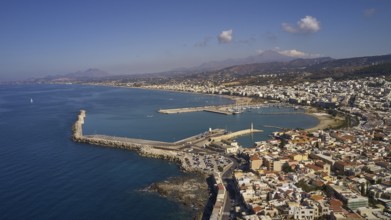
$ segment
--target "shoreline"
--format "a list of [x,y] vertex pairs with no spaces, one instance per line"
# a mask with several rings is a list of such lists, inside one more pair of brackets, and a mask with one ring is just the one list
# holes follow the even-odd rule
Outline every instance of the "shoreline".
[[[112,140],[102,139],[94,137],[84,136],[82,130],[82,126],[84,123],[85,111],[81,110],[77,120],[72,127],[72,139],[76,142],[115,148],[120,148],[133,151],[141,157],[146,157],[167,160],[176,163],[181,171],[185,173],[190,173],[190,175],[196,175],[198,174],[207,175],[206,173],[187,164],[184,155],[186,153],[173,150],[163,149],[156,148],[156,146],[147,145],[138,143],[129,143]],[[335,127],[339,126],[339,121],[328,114],[322,113],[316,109],[311,107],[304,107],[305,111],[303,114],[314,117],[318,119],[318,124],[311,128],[306,129],[307,132],[318,131],[316,130]],[[120,88],[128,88],[148,90],[155,90],[171,92],[189,93],[199,95],[210,95],[217,96],[231,100],[235,103],[251,103],[253,98],[247,97],[241,97],[225,95],[211,94],[169,90],[163,90],[147,88],[137,88],[121,86],[117,86]],[[167,194],[158,193],[164,197],[168,197],[188,207],[188,202],[184,202],[188,193],[185,189],[181,189],[179,194],[183,193],[182,197],[173,197]],[[200,203],[198,203],[198,208],[204,210],[207,208],[206,203],[202,208]],[[206,194],[210,193],[207,189]],[[201,184],[200,182],[193,184]],[[168,183],[166,187],[170,186]],[[158,185],[159,183],[153,183]],[[167,181],[166,179],[163,183]]]
[[316,109],[312,107],[306,109],[304,114],[317,118],[318,122],[319,123],[315,126],[310,128],[305,129],[305,131],[310,132],[315,132],[319,130],[330,129],[338,128],[339,127],[344,123],[345,119],[340,117],[333,117],[332,115],[322,112],[321,112]]
[[[345,119],[338,117],[334,117],[326,113],[322,112],[311,106],[306,106],[304,114],[314,117],[318,120],[318,124],[312,127],[306,129],[304,130],[308,132],[312,132],[320,130],[337,128],[342,125]],[[224,98],[233,101],[233,104],[248,104],[252,102],[253,98],[249,97],[233,96],[231,95],[219,94],[203,93],[186,91],[172,90],[159,88],[139,87],[124,86],[104,85],[88,84],[84,84],[87,85],[99,86],[110,87],[115,87],[129,89],[138,89],[155,91],[159,91],[179,93],[189,94],[202,95],[214,96]],[[294,106],[298,106],[298,105],[291,104],[278,101],[278,103],[286,104]],[[219,106],[218,104],[213,106]]]
[[[134,89],[138,89],[156,91],[160,91],[178,93],[190,94],[201,95],[214,96],[227,99],[232,101],[234,102],[230,104],[239,104],[237,105],[243,104],[247,104],[251,103],[253,99],[249,97],[234,96],[222,94],[203,93],[186,91],[175,90],[163,89],[156,88],[142,87],[122,86],[109,85],[93,84],[79,84],[82,85],[99,86],[117,88]],[[220,105],[216,105],[214,106],[218,106]],[[220,104],[223,105],[225,104]]]
[[[117,148],[132,151],[141,157],[160,159],[175,163],[179,168],[180,171],[188,175],[177,177],[169,177],[168,179],[156,182],[139,191],[149,192],[153,192],[153,189],[161,196],[193,209],[194,213],[194,218],[202,217],[208,204],[206,202],[210,200],[210,197],[204,198],[205,195],[209,195],[210,191],[207,180],[211,174],[197,168],[195,168],[186,162],[185,152],[174,151],[176,150],[161,149],[151,146],[139,143],[123,142],[113,139],[96,138],[83,135],[82,128],[86,114],[84,110],[80,110],[76,121],[72,127],[72,140],[77,143],[92,145],[103,147]],[[171,180],[175,180],[173,184]],[[181,186],[177,184],[181,182]]]
[[[165,89],[154,88],[144,87],[124,87],[126,88],[145,89],[143,90],[161,91],[178,93],[190,94],[203,95],[214,96],[228,99],[234,102],[234,103],[231,104],[246,104],[251,103],[252,99],[253,98],[248,97],[234,96],[222,94],[203,93],[186,91],[173,90]],[[214,105],[217,106],[219,105]]]

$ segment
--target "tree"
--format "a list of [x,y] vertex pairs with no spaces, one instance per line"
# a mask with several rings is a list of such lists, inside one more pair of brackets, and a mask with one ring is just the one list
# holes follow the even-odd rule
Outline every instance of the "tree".
[[286,173],[293,172],[293,170],[289,164],[288,163],[284,163],[282,167],[282,171]]
[[287,141],[283,138],[279,140],[281,140],[281,141],[279,145],[279,148],[282,149],[284,148],[287,143]]

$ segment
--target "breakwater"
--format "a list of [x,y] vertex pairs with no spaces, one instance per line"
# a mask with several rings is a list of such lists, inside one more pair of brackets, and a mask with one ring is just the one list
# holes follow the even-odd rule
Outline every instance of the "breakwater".
[[215,113],[228,115],[232,115],[233,113],[233,111],[228,110],[233,106],[231,105],[225,105],[223,106],[213,106],[195,107],[178,108],[172,109],[161,109],[157,112],[164,114],[176,114],[181,113],[198,112],[202,111]]
[[245,109],[258,108],[260,107],[260,104],[240,104],[242,105],[234,104],[230,104],[228,105],[207,106],[197,107],[189,107],[181,108],[165,109],[161,109],[157,112],[164,114],[177,114],[182,113],[197,112],[201,112],[201,111],[214,113],[228,115],[238,114],[242,113]]
[[[191,142],[195,140],[199,140],[202,135],[198,135],[191,137],[185,139],[174,143],[164,142],[149,140],[128,138],[103,135],[83,135],[83,128],[84,120],[86,116],[86,110],[81,110],[78,115],[77,119],[72,128],[72,138],[75,142],[122,149],[131,150],[135,151],[141,156],[162,159],[178,163],[182,170],[189,172],[199,172],[206,173],[199,168],[193,166],[186,162],[185,158],[189,157],[189,153],[181,151],[185,144]],[[211,132],[213,134],[222,132],[221,129],[217,129]]]
[[80,110],[77,119],[72,128],[72,139],[76,142],[122,149],[132,150],[137,152],[142,156],[157,158],[178,162],[185,171],[200,171],[198,167],[188,163],[185,159],[191,157],[192,153],[191,152],[193,146],[201,150],[205,143],[209,143],[210,140],[220,141],[234,138],[239,136],[256,132],[262,132],[262,130],[252,129],[247,129],[231,133],[227,133],[222,129],[216,129],[175,142],[165,142],[150,140],[121,137],[102,135],[83,135],[83,126],[86,115],[86,110]]
[[212,140],[216,141],[220,141],[230,139],[232,139],[239,136],[247,135],[247,134],[263,132],[263,130],[260,130],[251,128],[249,129],[241,130],[239,131],[230,133],[215,137],[212,138]]
[[[136,151],[141,156],[163,159],[174,162],[179,164],[181,169],[186,172],[196,172],[204,174],[210,174],[212,169],[207,169],[206,167],[198,166],[200,160],[202,160],[202,156],[190,153],[196,145],[201,150],[200,146],[203,146],[210,141],[218,141],[235,138],[235,137],[256,132],[262,132],[262,130],[253,129],[251,124],[251,128],[231,133],[228,133],[222,129],[211,130],[202,134],[193,136],[173,143],[139,139],[101,135],[83,135],[83,126],[86,115],[86,110],[80,110],[77,119],[72,128],[72,139],[76,142],[109,147]],[[220,182],[216,203],[213,208],[211,219],[221,219],[227,198],[227,193],[224,184]],[[223,174],[229,170],[233,164],[232,160],[231,162],[225,165],[223,169]],[[213,173],[214,176],[221,176],[220,172]],[[207,158],[203,158],[203,160],[210,159],[209,157],[211,152],[208,152]],[[198,164],[193,161],[198,160]],[[217,156],[220,162],[221,158]]]
[[[163,159],[176,162],[180,164],[183,169],[187,171],[194,171],[188,166],[187,166],[175,150],[176,149],[169,150],[165,148],[170,147],[170,145],[164,142],[150,141],[138,139],[134,139],[101,135],[83,135],[82,126],[84,123],[84,119],[86,116],[85,110],[81,110],[78,116],[77,120],[74,124],[72,130],[72,139],[76,142],[109,147],[116,148],[131,150],[135,151],[142,156]],[[159,146],[165,149],[158,149],[151,145]]]

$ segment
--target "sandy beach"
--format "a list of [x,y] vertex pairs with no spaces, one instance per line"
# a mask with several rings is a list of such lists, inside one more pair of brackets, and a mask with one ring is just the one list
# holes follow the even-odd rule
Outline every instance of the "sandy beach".
[[306,130],[306,131],[311,132],[319,130],[321,130],[329,128],[336,128],[341,126],[344,122],[344,118],[340,117],[333,117],[333,116],[326,113],[316,112],[316,110],[312,108],[307,110],[306,109],[306,114],[316,117],[319,121],[318,125],[317,125],[314,127],[307,129]]

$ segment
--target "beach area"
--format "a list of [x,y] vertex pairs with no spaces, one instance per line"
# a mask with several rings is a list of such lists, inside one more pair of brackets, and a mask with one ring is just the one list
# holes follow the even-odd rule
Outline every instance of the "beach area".
[[329,114],[323,112],[319,112],[317,109],[313,108],[309,108],[308,110],[307,108],[305,114],[315,117],[318,119],[319,123],[314,127],[306,129],[307,132],[312,132],[320,130],[329,129],[334,129],[340,127],[344,124],[345,120],[344,118],[337,116],[335,117]]
[[[335,116],[335,117],[325,112],[321,111],[314,107],[306,107],[305,110],[304,114],[314,117],[318,120],[318,124],[316,126],[306,129],[304,129],[308,132],[312,132],[320,130],[329,129],[335,129],[341,127],[345,123],[345,119],[344,118],[339,116]],[[235,105],[247,105],[253,103],[254,103],[254,99],[250,97],[231,96],[229,95],[217,95],[234,101]],[[257,102],[258,104],[262,104],[261,102]],[[215,95],[217,94],[208,94],[211,95]]]

